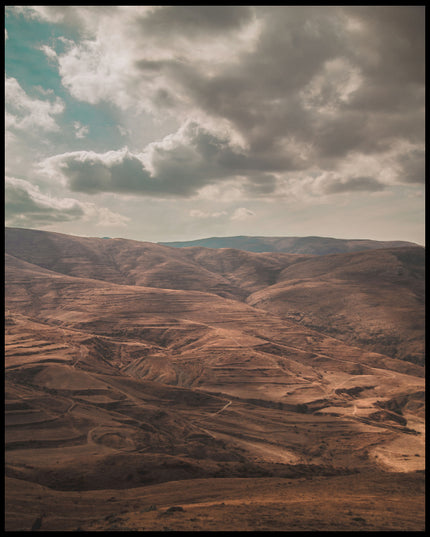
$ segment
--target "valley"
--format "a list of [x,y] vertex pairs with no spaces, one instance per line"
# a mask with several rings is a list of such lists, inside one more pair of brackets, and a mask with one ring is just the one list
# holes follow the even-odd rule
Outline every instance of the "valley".
[[181,248],[121,239],[86,238],[11,227],[6,229],[5,338],[5,411],[6,529],[10,531],[45,530],[290,530],[423,530],[424,522],[425,410],[424,343],[424,247],[409,245],[324,255],[278,252],[251,252],[228,248],[216,250],[199,246]]

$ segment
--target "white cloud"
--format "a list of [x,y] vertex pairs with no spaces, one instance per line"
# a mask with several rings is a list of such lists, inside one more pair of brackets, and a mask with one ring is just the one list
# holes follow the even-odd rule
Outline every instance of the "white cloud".
[[39,187],[25,180],[12,177],[6,177],[5,187],[6,199],[5,210],[6,208],[6,222],[10,225],[14,225],[18,223],[37,222],[69,221],[69,220],[83,217],[85,213],[84,209],[81,203],[74,199],[68,198],[60,199],[41,193]]
[[350,97],[361,85],[363,81],[359,68],[354,66],[344,58],[335,58],[327,61],[322,65],[321,69],[301,91],[300,95],[305,109],[312,110],[321,114],[332,114],[337,113],[342,106],[349,101]]
[[203,219],[212,218],[219,218],[228,214],[226,211],[203,211],[199,209],[192,209],[189,211],[189,215],[193,218]]
[[122,137],[123,136],[130,136],[132,134],[130,130],[126,128],[121,125],[117,125],[117,127]]
[[239,202],[244,198],[244,192],[242,186],[235,178],[222,183],[214,184],[210,184],[202,187],[198,192],[196,198],[205,202],[208,201],[217,200],[217,202],[233,202],[231,201]]
[[124,226],[130,219],[103,207],[98,207],[92,203],[82,202],[72,198],[58,198],[41,192],[39,187],[23,179],[6,176],[5,181],[5,215],[6,225],[15,226],[27,225],[44,227],[53,223],[70,222],[81,220],[97,225],[105,226],[109,225]]
[[113,103],[123,109],[129,108],[134,105],[138,105],[137,95],[131,94],[132,80],[133,64],[121,44],[116,42],[115,34],[113,34],[111,42],[104,45],[96,40],[85,40],[78,44],[72,44],[65,53],[58,56],[59,70],[63,84],[76,99],[92,104],[96,104],[103,101]]
[[[57,60],[63,84],[76,99],[95,104],[105,101],[114,104],[123,110],[149,111],[168,114],[172,112],[169,108],[174,103],[175,110],[174,114],[178,114],[178,105],[182,106],[182,120],[186,117],[189,107],[189,95],[176,80],[176,70],[189,64],[198,65],[209,76],[213,76],[227,63],[239,61],[241,55],[250,52],[258,41],[261,25],[248,6],[185,6],[169,6],[13,6],[15,10],[28,16],[54,23],[65,22],[78,29],[82,37],[78,42],[62,39],[67,49],[58,54],[52,47],[43,44],[41,48],[49,58]],[[150,71],[144,70],[140,62],[146,63]],[[223,32],[223,39],[219,39],[219,32]]]
[[93,221],[95,225],[105,227],[111,226],[118,227],[122,227],[126,226],[131,219],[128,217],[112,211],[105,207],[99,207],[92,203],[86,203],[85,208],[86,214],[84,219],[89,221]]
[[41,20],[46,20],[50,22],[58,22],[62,21],[63,17],[60,13],[56,13],[52,10],[49,10],[49,6],[6,6],[6,9],[15,13],[23,15],[28,18],[33,18]]
[[231,217],[231,220],[245,220],[251,217],[255,216],[255,213],[247,208],[242,207],[236,209]]
[[62,113],[65,108],[63,101],[57,97],[53,101],[34,98],[30,97],[23,89],[15,78],[11,77],[6,77],[5,90],[6,112],[6,126],[9,128],[23,130],[30,133],[34,128],[37,133],[37,129],[48,132],[54,132],[60,130],[55,117]]
[[39,47],[40,50],[51,60],[57,61],[58,57],[56,52],[53,48],[48,46],[49,45],[44,44]]
[[80,122],[76,121],[72,124],[75,130],[75,134],[76,138],[85,138],[89,132],[89,126],[85,125],[82,125]]

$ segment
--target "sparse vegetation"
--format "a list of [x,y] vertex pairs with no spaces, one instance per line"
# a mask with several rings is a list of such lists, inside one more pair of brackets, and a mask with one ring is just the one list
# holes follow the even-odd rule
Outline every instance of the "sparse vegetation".
[[[422,526],[423,518],[424,418],[424,376],[423,367],[360,347],[357,338],[381,338],[385,345],[405,349],[419,333],[405,329],[389,339],[389,329],[374,327],[372,318],[345,303],[338,317],[331,316],[328,300],[340,305],[350,284],[360,297],[372,282],[350,269],[347,278],[341,261],[367,263],[367,253],[331,256],[329,261],[313,257],[195,249],[185,251],[131,241],[75,238],[39,233],[34,242],[26,239],[12,244],[27,231],[14,231],[8,238],[6,301],[12,323],[5,325],[6,360],[5,385],[7,529],[28,532],[40,517],[41,530],[57,530],[59,522],[65,530],[160,530],[165,522],[171,530],[232,529],[308,529],[414,529]],[[336,330],[356,339],[353,346],[325,328],[337,318]],[[386,250],[370,254],[376,265],[385,265],[393,252]],[[282,305],[291,307],[296,319],[284,320],[284,309],[276,310],[282,289]],[[334,295],[330,273],[346,283]],[[363,501],[372,494],[372,506],[362,511]],[[396,286],[391,292],[397,303],[403,295]],[[386,516],[387,504],[396,512],[396,519]],[[327,278],[323,286],[319,275],[328,265]],[[319,331],[308,330],[308,321],[318,325]],[[358,317],[356,332],[347,324]],[[408,302],[404,311],[418,306]]]

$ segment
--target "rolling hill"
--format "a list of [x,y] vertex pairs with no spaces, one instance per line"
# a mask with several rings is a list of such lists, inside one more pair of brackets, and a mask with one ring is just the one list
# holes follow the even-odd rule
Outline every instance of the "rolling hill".
[[[323,256],[305,254],[248,252],[234,249],[179,248],[122,239],[82,238],[57,233],[6,228],[5,291],[6,529],[15,531],[40,526],[47,530],[183,529],[283,529],[292,522],[300,529],[364,529],[395,529],[420,529],[423,524],[424,416],[424,248],[411,246]],[[304,509],[290,510],[303,500],[313,506],[311,517]]]
[[254,293],[247,298],[247,303],[274,313],[358,346],[394,357],[424,365],[424,337],[425,321],[424,308],[425,255],[423,247],[400,247],[392,249],[316,257],[286,268],[279,274],[277,283]]

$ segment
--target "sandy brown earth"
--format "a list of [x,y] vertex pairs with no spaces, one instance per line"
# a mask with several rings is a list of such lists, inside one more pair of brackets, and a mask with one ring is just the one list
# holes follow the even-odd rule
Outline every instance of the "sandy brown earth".
[[[422,336],[425,322],[424,309],[425,253],[424,248],[411,247],[380,250],[376,256],[374,251],[338,255],[316,256],[286,268],[279,274],[277,283],[259,290],[247,297],[247,303],[296,321],[305,326],[327,333],[348,343],[415,363],[424,365],[424,341]],[[393,291],[397,298],[393,302]]]
[[28,482],[24,495],[22,485],[18,480],[7,478],[8,500],[6,510],[10,529],[29,529],[39,520],[42,531],[55,529],[98,531],[122,530],[159,531],[165,530],[186,531],[372,531],[424,530],[424,490],[422,476],[413,474],[363,474],[334,477],[312,476],[296,478],[222,478],[183,480],[124,490],[68,491],[56,491]]
[[[423,319],[419,263],[420,253],[402,248],[328,257],[326,304],[336,276],[345,294],[349,274],[351,289],[361,285],[358,273],[400,269],[393,259],[401,259],[410,276],[392,280],[391,302],[387,285],[383,289],[385,318],[398,323],[399,346],[388,354],[333,335],[329,329],[314,330],[269,304],[282,304],[277,288],[284,285],[287,272],[302,269],[303,281],[312,289],[312,277],[318,291],[313,315],[322,315],[318,307],[323,281],[320,265],[309,264],[314,258],[284,254],[257,254],[232,250],[178,249],[134,241],[91,239],[16,229],[7,235],[5,339],[6,345],[5,396],[6,530],[95,530],[122,529],[173,530],[422,530],[424,526],[424,472],[425,462],[424,369],[419,360],[400,359],[399,348],[422,349],[424,334],[417,324],[413,330],[398,313],[400,306],[416,319]],[[359,317],[361,331],[366,331],[365,319],[378,319],[381,303],[362,299],[360,308],[346,308],[350,322]],[[369,276],[359,289],[363,296],[369,291]],[[373,325],[370,321],[365,337],[372,338]],[[312,305],[308,294],[302,311]],[[375,275],[375,288],[382,285]]]

